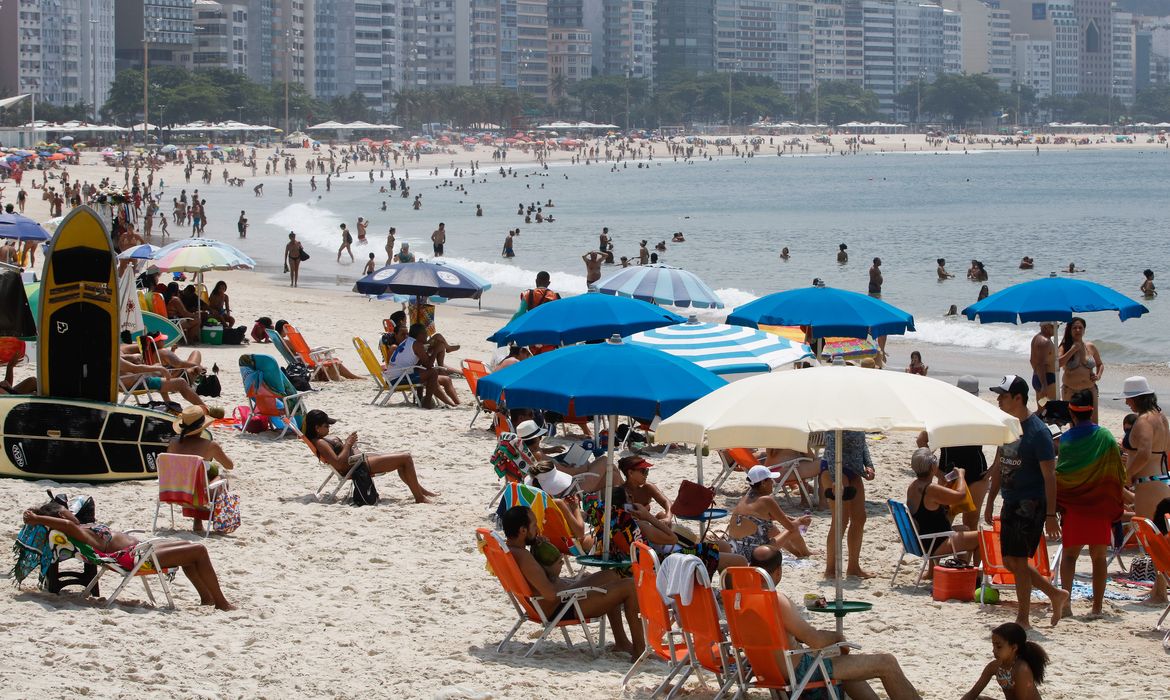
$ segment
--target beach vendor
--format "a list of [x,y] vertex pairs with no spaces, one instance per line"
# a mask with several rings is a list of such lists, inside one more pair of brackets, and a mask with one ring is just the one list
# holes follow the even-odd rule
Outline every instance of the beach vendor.
[[[1094,398],[1090,390],[1082,390],[1073,394],[1068,405],[1074,425],[1060,437],[1059,458],[1056,463],[1057,509],[1062,515],[1061,524],[1063,553],[1060,564],[1061,586],[1071,593],[1077,560],[1084,546],[1088,546],[1092,567],[1092,616],[1101,616],[1106,581],[1108,549],[1112,535],[1112,524],[1120,518],[1124,508],[1122,491],[1126,478],[1119,446],[1110,431],[1097,425],[1091,420]],[[1073,613],[1067,602],[1063,612],[1067,617]]]

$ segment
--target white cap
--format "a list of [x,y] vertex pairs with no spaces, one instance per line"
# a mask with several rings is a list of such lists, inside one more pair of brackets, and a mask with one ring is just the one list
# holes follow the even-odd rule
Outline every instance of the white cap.
[[774,479],[775,475],[768,467],[761,465],[755,465],[748,470],[747,475],[747,480],[750,485],[756,485],[766,480]]
[[1145,376],[1134,376],[1127,378],[1124,382],[1120,398],[1133,398],[1154,393]]
[[542,490],[551,496],[558,497],[570,488],[572,481],[572,477],[567,473],[554,468],[548,471],[538,474],[536,478]]
[[528,440],[549,434],[547,428],[540,426],[533,420],[528,420],[519,424],[516,429],[516,435],[522,440]]

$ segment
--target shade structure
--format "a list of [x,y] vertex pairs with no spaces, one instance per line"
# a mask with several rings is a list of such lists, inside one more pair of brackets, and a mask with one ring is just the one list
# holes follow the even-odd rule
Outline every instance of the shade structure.
[[[625,343],[615,337],[604,343],[563,347],[517,363],[482,377],[475,391],[480,398],[499,402],[505,399],[508,406],[556,411],[566,415],[571,409],[579,415],[609,415],[608,463],[613,466],[618,414],[646,418],[671,415],[688,404],[726,384],[725,380],[694,364],[658,350]],[[612,469],[606,469],[603,556],[609,556],[612,479]]]
[[851,291],[828,287],[803,287],[770,294],[735,309],[726,319],[729,324],[757,327],[761,324],[787,326],[812,326],[814,337],[841,336],[859,338],[901,334],[914,329],[912,315],[878,299]]
[[682,322],[681,316],[640,300],[593,293],[589,293],[542,304],[511,321],[488,338],[501,346],[513,343],[520,345],[546,344],[551,345],[569,345],[581,342],[606,339],[615,334],[623,336]]
[[659,349],[677,357],[688,360],[729,380],[744,378],[751,375],[765,373],[813,356],[809,346],[770,333],[741,326],[700,322],[693,317],[685,323],[662,327],[634,334],[626,338],[631,343]]
[[119,254],[118,258],[124,260],[153,260],[160,248],[150,244],[141,244],[127,249]]
[[1117,311],[1121,321],[1139,317],[1149,311],[1144,305],[1106,286],[1086,280],[1063,277],[1050,277],[1017,284],[995,293],[963,310],[968,319],[989,322],[1019,323],[1024,322],[1068,322],[1074,314],[1103,311]]
[[165,272],[187,272],[200,273],[212,270],[251,269],[255,268],[255,261],[232,246],[212,239],[200,238],[189,238],[168,245],[158,250],[153,258],[155,267]]
[[[834,358],[839,356],[845,358],[855,358],[876,355],[880,349],[875,340],[840,337],[824,337],[820,356]],[[804,339],[805,333],[797,326],[776,326],[761,324],[758,329],[798,343]]]
[[491,285],[478,276],[454,265],[441,261],[426,261],[410,263],[398,263],[386,266],[358,280],[353,287],[354,292],[369,295],[399,294],[417,297],[439,296],[450,299],[461,298],[478,299]]
[[30,241],[39,242],[49,240],[51,236],[42,225],[32,219],[22,215],[13,213],[14,214],[0,214],[0,238],[14,239],[20,241]]
[[652,264],[628,267],[620,270],[596,283],[597,290],[605,294],[629,297],[658,304],[702,308],[723,308],[724,304],[710,288],[694,274],[682,269],[662,264]]
[[[817,431],[836,431],[836,445],[842,445],[842,431],[927,431],[932,447],[968,445],[1001,445],[1012,441],[1022,434],[1018,420],[979,398],[940,380],[906,373],[849,367],[828,366],[752,377],[714,391],[661,422],[655,433],[655,441],[704,444],[713,449],[746,446],[806,450],[810,433]],[[834,544],[836,555],[836,602],[842,601],[842,561],[841,540],[844,528],[838,528],[838,540]],[[834,505],[836,522],[842,522],[842,488],[836,487]],[[837,450],[834,468],[835,484],[842,484],[841,448]],[[843,628],[842,620],[838,617],[838,632]]]

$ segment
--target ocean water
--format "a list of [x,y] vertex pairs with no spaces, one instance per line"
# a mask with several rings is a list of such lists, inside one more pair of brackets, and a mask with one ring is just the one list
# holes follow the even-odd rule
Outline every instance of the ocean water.
[[[252,228],[241,247],[258,260],[261,272],[280,274],[280,258],[289,230],[295,230],[313,257],[302,268],[302,282],[333,286],[358,277],[368,252],[384,263],[385,234],[390,225],[424,258],[431,254],[429,235],[441,220],[448,229],[447,256],[503,288],[528,288],[538,269],[552,272],[554,288],[571,294],[585,291],[583,254],[596,248],[601,227],[608,225],[617,256],[636,257],[639,240],[668,241],[661,261],[696,273],[718,292],[729,309],[765,294],[810,283],[817,276],[830,285],[865,292],[872,257],[883,258],[884,300],[915,314],[914,342],[1025,354],[1035,325],[978,324],[943,316],[952,303],[961,309],[975,301],[980,285],[963,279],[971,258],[982,260],[988,270],[990,291],[1063,270],[1073,261],[1083,276],[1137,298],[1144,267],[1155,269],[1157,283],[1170,294],[1170,244],[1166,240],[1170,153],[1164,150],[1042,152],[998,149],[991,152],[841,156],[727,158],[687,163],[665,159],[639,164],[515,166],[515,176],[502,177],[492,165],[458,181],[467,192],[441,184],[452,176],[448,167],[435,179],[415,170],[410,173],[411,195],[423,194],[423,209],[416,211],[396,192],[381,194],[361,168],[334,180],[332,191],[309,192],[306,175],[295,177],[294,197],[286,197],[286,178],[268,178],[265,197],[253,198],[250,187],[214,196],[211,218],[218,236],[232,241],[237,211],[247,209]],[[1166,364],[1170,329],[1169,297],[1145,302],[1152,312],[1122,325],[1113,313],[1088,314],[1088,337],[1096,341],[1107,362]],[[357,263],[335,263],[342,221],[353,231],[358,215],[370,220],[368,247],[353,245]],[[556,223],[525,225],[517,205],[552,199]],[[506,230],[519,226],[514,260],[499,257]],[[935,259],[942,256],[957,279],[937,282]],[[837,244],[848,244],[850,263],[836,264]],[[1017,269],[1024,254],[1036,259],[1034,271]],[[674,231],[683,231],[687,243],[670,244]],[[778,259],[783,246],[790,248],[791,261]],[[706,318],[720,318],[725,312],[699,313]],[[484,217],[475,217],[475,204],[483,205]]]

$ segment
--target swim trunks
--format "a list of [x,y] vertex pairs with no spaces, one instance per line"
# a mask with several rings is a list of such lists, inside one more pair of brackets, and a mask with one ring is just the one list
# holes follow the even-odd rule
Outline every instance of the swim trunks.
[[435,243],[433,246],[434,255],[438,256],[442,256],[444,251],[444,244],[439,243]]
[[[1039,377],[1036,373],[1032,373],[1032,387],[1038,392],[1041,388],[1041,383]],[[1056,381],[1056,375],[1052,372],[1048,372],[1046,375],[1046,383],[1050,386],[1054,385]]]
[[1046,515],[1046,501],[1042,499],[1028,499],[1017,501],[1004,501],[1001,513],[1001,549],[1003,556],[1027,558],[1034,554],[1042,536]]

